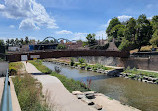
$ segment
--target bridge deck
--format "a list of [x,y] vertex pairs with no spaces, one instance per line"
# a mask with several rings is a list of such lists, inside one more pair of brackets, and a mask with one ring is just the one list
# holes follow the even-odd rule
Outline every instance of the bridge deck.
[[7,60],[11,62],[20,61],[21,61],[21,55],[26,55],[28,56],[28,60],[32,60],[33,59],[33,55],[38,55],[37,59],[38,58],[39,59],[52,58],[67,57],[71,57],[86,56],[100,56],[113,57],[117,57],[124,58],[129,57],[130,53],[129,55],[129,52],[123,51],[112,51],[96,50],[75,50],[77,51],[73,50],[52,50],[48,51],[39,51],[23,52],[12,52],[11,54],[11,52],[7,54]]

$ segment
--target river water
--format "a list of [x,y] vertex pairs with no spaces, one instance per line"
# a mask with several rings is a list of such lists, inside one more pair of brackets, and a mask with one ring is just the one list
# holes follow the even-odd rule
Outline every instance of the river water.
[[57,65],[53,63],[49,62],[44,62],[43,64],[49,68],[54,71],[56,69],[53,67],[57,66],[61,68],[61,70],[60,74],[62,74],[68,77],[68,78],[72,78],[75,80],[77,80],[82,81],[86,83],[87,79],[92,80],[91,87],[91,89],[104,94],[109,97],[120,101],[122,103],[127,104],[134,107],[144,111],[158,111],[158,85],[145,83],[134,80],[132,80],[120,77],[109,77],[103,74],[90,71],[88,71],[76,69],[66,66]]

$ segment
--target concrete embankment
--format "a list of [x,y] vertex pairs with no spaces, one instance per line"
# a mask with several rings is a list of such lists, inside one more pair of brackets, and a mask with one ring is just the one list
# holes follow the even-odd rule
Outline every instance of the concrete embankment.
[[[50,105],[51,104],[62,111],[95,111],[97,110],[93,107],[95,106],[88,106],[88,104],[87,103],[77,99],[77,97],[70,93],[64,86],[60,81],[60,80],[55,77],[47,75],[37,75],[33,77],[37,79],[42,83],[43,88],[42,90],[44,95],[48,96],[49,100]],[[140,111],[137,109],[129,106],[123,105],[118,101],[114,100],[110,100],[109,97],[106,96],[102,94],[96,94],[95,96],[96,98],[92,100],[94,103],[100,106],[102,106],[103,109],[101,110],[106,111]],[[27,64],[23,62],[26,68],[26,71],[30,73],[40,73],[32,64],[28,63]]]

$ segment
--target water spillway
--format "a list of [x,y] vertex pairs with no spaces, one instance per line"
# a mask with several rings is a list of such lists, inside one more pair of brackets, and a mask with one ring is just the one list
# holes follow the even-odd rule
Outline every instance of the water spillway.
[[134,107],[144,111],[158,111],[158,85],[146,83],[141,82],[124,78],[118,77],[109,77],[103,74],[90,71],[81,70],[73,68],[66,66],[57,65],[53,63],[49,62],[44,62],[43,64],[52,70],[55,70],[55,66],[60,67],[61,71],[60,74],[62,74],[68,77],[68,78],[72,78],[75,80],[77,80],[82,81],[86,83],[87,79],[92,80],[91,87],[91,89],[104,94],[109,97],[117,100],[124,104],[127,104]]

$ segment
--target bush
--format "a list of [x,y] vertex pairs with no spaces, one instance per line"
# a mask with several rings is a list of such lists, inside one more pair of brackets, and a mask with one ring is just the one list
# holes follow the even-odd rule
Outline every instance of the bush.
[[70,66],[73,66],[75,64],[74,59],[75,58],[71,58]]
[[80,60],[78,60],[80,64],[81,64],[85,63],[85,59],[81,58],[78,59]]
[[9,71],[10,75],[17,75],[18,71],[23,67],[23,63],[21,62],[12,62],[10,63],[9,64]]
[[62,44],[58,44],[57,48],[55,49],[66,49],[66,46]]

